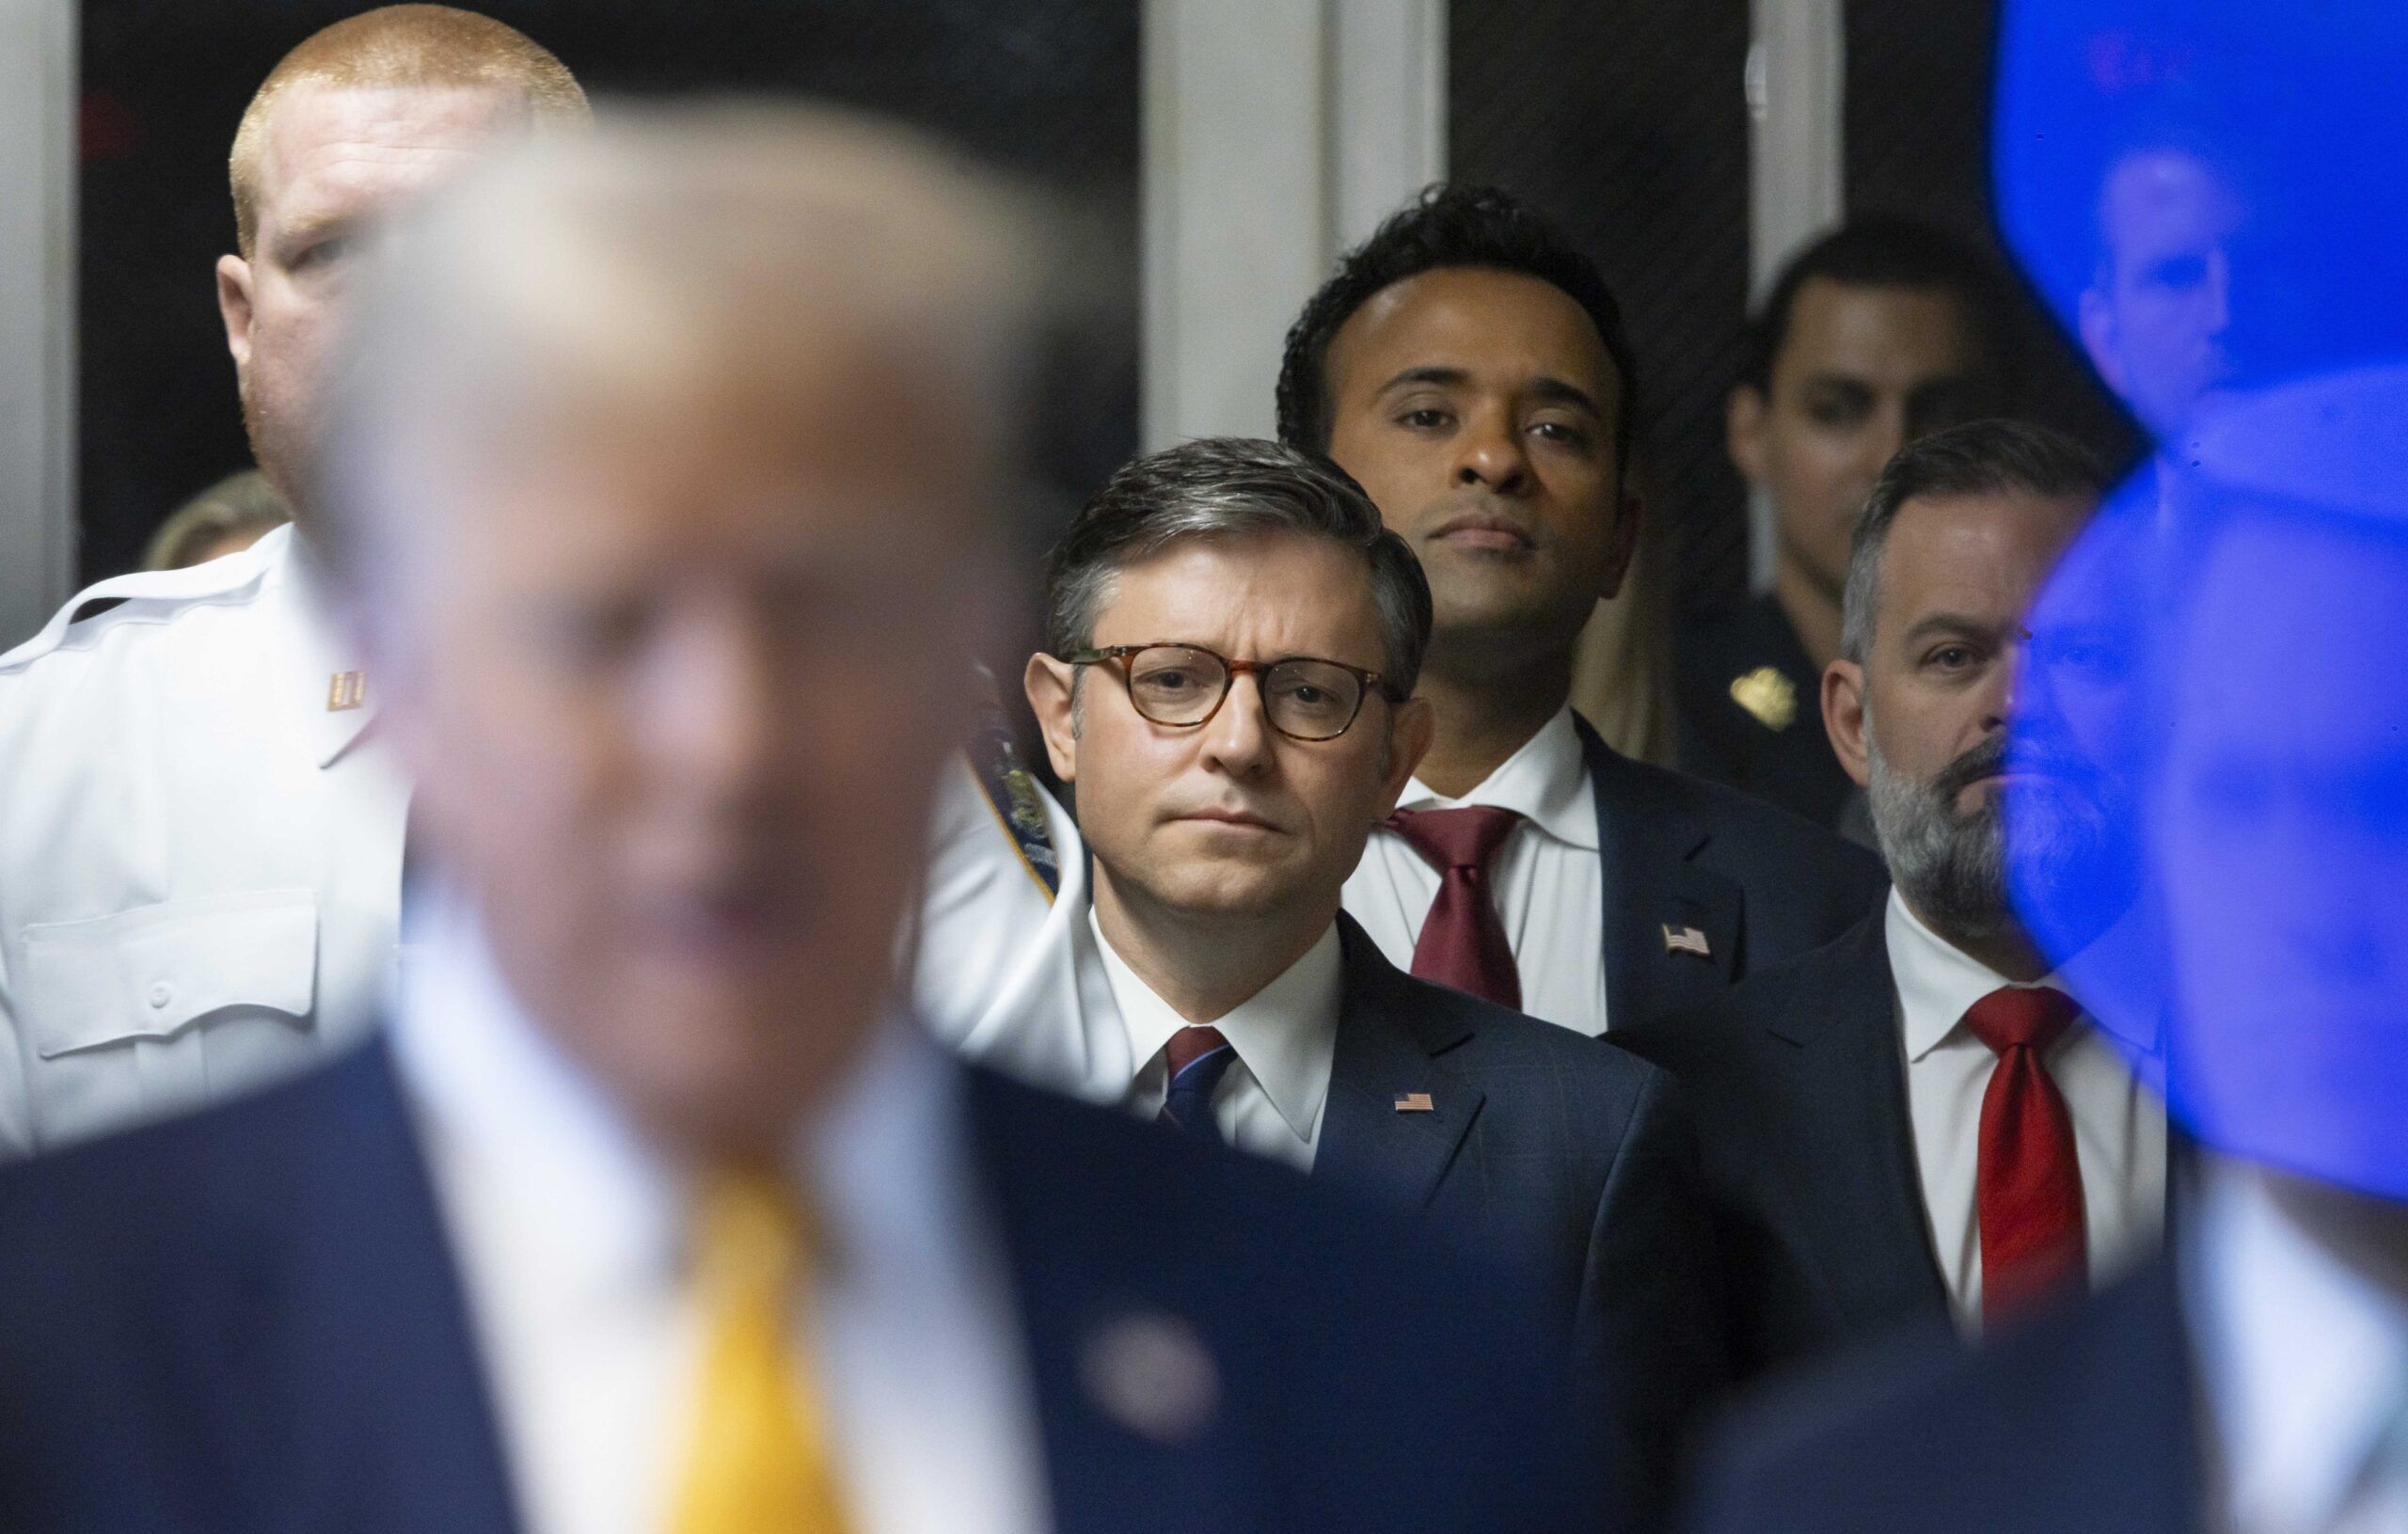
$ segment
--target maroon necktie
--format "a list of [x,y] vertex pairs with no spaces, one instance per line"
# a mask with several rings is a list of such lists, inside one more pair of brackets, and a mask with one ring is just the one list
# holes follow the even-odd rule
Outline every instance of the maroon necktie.
[[1412,975],[1454,988],[1518,1010],[1521,992],[1514,957],[1489,887],[1488,866],[1522,815],[1515,812],[1492,806],[1397,812],[1385,823],[1442,874],[1440,887],[1418,936],[1411,967]]
[[1979,1127],[1976,1206],[1982,1261],[1982,1308],[1986,1329],[2062,1288],[2082,1283],[2086,1268],[2083,1204],[2072,1124],[2064,1099],[2041,1058],[2080,1012],[2073,999],[2053,988],[2015,987],[1997,989],[1978,1001],[1966,1015],[1967,1025],[1999,1057],[1985,1093]]

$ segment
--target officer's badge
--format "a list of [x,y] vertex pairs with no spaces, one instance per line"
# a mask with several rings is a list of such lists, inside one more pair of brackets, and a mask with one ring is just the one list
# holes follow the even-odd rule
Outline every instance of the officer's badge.
[[982,700],[977,727],[967,755],[992,811],[1011,836],[1027,868],[1043,889],[1049,901],[1058,893],[1060,873],[1036,780],[1019,761],[994,677],[982,664],[975,669]]
[[1797,711],[1797,688],[1791,680],[1777,668],[1764,665],[1733,680],[1728,690],[1733,700],[1766,728],[1776,732],[1785,730],[1795,721]]

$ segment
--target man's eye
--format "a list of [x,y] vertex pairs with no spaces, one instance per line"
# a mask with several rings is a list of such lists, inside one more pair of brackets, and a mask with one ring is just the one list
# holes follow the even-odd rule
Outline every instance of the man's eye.
[[1957,670],[1972,664],[1975,657],[1970,647],[1960,644],[1944,645],[1934,651],[1929,658],[1930,663],[1943,670]]
[[1176,691],[1187,689],[1195,686],[1195,680],[1191,673],[1182,671],[1165,670],[1144,673],[1138,680],[1141,686],[1154,691]]
[[1404,412],[1397,418],[1399,424],[1413,430],[1434,430],[1443,427],[1448,419],[1446,413],[1435,408],[1422,407]]
[[1534,423],[1530,430],[1543,439],[1567,447],[1579,448],[1587,446],[1589,438],[1586,433],[1573,423],[1561,421],[1543,421]]
[[1821,426],[1838,428],[1852,426],[1861,421],[1869,412],[1866,403],[1847,398],[1815,397],[1805,401],[1805,412],[1811,420]]
[[290,263],[293,270],[306,270],[328,265],[341,259],[348,251],[351,242],[347,236],[330,236],[309,246]]

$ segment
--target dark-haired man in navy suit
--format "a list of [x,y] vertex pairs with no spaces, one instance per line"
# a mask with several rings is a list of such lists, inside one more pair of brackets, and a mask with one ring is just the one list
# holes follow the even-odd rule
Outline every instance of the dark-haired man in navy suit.
[[1076,517],[1049,561],[1047,651],[1030,658],[1025,682],[1056,770],[1076,794],[1093,892],[1054,960],[1055,982],[960,1037],[974,1057],[1310,1172],[1316,1180],[1370,1193],[1457,1243],[1529,1271],[1546,1289],[1554,1320],[1610,1403],[1617,1452],[1637,1503],[1660,1499],[1687,1406],[1721,1377],[1694,1149],[1668,1077],[1617,1048],[1398,971],[1339,905],[1368,832],[1389,810],[1428,739],[1428,709],[1411,695],[1431,610],[1418,562],[1354,483],[1325,462],[1265,441],[1207,438],[1126,465]]
[[[1615,753],[1570,705],[1573,661],[1582,626],[1623,586],[1642,511],[1629,476],[1636,375],[1618,304],[1594,264],[1533,211],[1493,190],[1440,185],[1386,221],[1307,303],[1291,332],[1278,387],[1279,435],[1291,447],[1328,456],[1360,482],[1429,574],[1435,625],[1417,690],[1434,719],[1433,743],[1346,889],[1345,905],[1394,963],[1583,1033],[1595,1035],[1687,1010],[1747,974],[1827,941],[1877,904],[1883,873],[1872,853],[1753,798]],[[1470,966],[1448,889],[1475,878],[1478,925],[1503,945]]]
[[1593,1445],[1531,1305],[1281,1173],[951,1064],[890,1006],[896,931],[917,877],[929,794],[965,727],[958,645],[989,604],[986,515],[1004,479],[1003,410],[1023,275],[995,191],[894,130],[754,106],[658,116],[496,160],[376,252],[336,388],[325,551],[419,795],[414,811],[436,879],[388,1038],[270,1093],[38,1162],[0,1178],[0,1526],[28,1529],[858,1532],[1587,1528],[1600,1517],[1582,1487]]

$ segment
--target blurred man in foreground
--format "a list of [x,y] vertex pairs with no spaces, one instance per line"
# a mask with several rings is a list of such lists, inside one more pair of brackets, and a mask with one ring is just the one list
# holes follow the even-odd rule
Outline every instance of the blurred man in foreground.
[[[1986,1331],[2064,1286],[2121,1273],[2153,1251],[2164,1202],[2166,1141],[2162,1111],[2124,1061],[2127,1046],[2099,1033],[2009,908],[2005,836],[2010,830],[2070,866],[2084,863],[2127,806],[2067,745],[2063,722],[2029,695],[2023,619],[2036,592],[2098,505],[2100,471],[2078,447],[2045,429],[1989,419],[1926,436],[1893,460],[1868,498],[1848,565],[1844,655],[1826,673],[1821,704],[1842,763],[1864,784],[1895,885],[1885,907],[1829,946],[1751,978],[1709,1014],[1639,1032],[1627,1041],[1673,1071],[1697,1097],[1717,1208],[1737,1366],[1748,1374],[1779,1368],[1908,1322],[1953,1317],[1967,1333]],[[2004,820],[2009,772],[2020,765],[2033,789],[2012,825]]]
[[297,45],[263,81],[238,127],[230,165],[237,249],[217,263],[217,296],[256,460],[296,520],[240,555],[196,570],[124,576],[82,593],[35,638],[0,659],[0,1154],[43,1149],[300,1068],[360,1038],[386,1000],[393,972],[407,789],[374,731],[384,685],[332,623],[315,544],[322,529],[302,468],[320,428],[323,360],[348,304],[352,270],[393,211],[456,172],[494,141],[586,122],[585,97],[557,58],[516,31],[479,15],[437,6],[395,6],[340,22]]
[[[2167,727],[2126,765],[2146,786],[2145,814],[2118,820],[2162,908],[2165,937],[2149,986],[2103,971],[2100,1005],[2129,1027],[2163,1024],[2162,1054],[2134,1060],[2166,1091],[2169,1109],[2210,1152],[2167,1261],[1967,1361],[1928,1368],[1888,1357],[1767,1407],[1744,1431],[1708,1505],[1708,1529],[2236,1530],[2242,1534],[2345,1534],[2408,1527],[2408,1026],[2407,688],[2397,661],[2408,633],[2408,520],[2397,423],[2408,406],[2408,372],[2395,367],[2289,386],[2231,407],[2198,436],[2199,533],[2159,646],[2146,707]],[[2089,657],[2053,640],[2081,634],[2098,582],[2122,587],[2127,567],[2070,563],[2030,618],[2040,690],[2082,685]],[[2011,845],[2019,901],[2046,930],[2090,903],[2089,882],[2120,878],[2120,848],[2096,846],[2066,866]],[[2023,803],[2020,780],[2007,789],[2011,829]]]
[[1532,1273],[1545,1286],[1558,1332],[1610,1401],[1628,1505],[1660,1506],[1685,1410],[1720,1378],[1695,1150],[1666,1076],[1613,1047],[1398,972],[1339,904],[1368,834],[1389,813],[1429,738],[1429,710],[1410,694],[1429,632],[1430,597],[1418,562],[1355,485],[1323,463],[1267,442],[1208,438],[1139,459],[1119,471],[1066,531],[1049,564],[1047,649],[1029,660],[1025,685],[1059,776],[1077,790],[1094,895],[1069,930],[1054,989],[962,1038],[967,1053],[1059,1088],[1291,1164],[1335,1187],[1379,1198],[1459,1245]]
[[1629,485],[1634,375],[1617,304],[1595,267],[1533,213],[1497,192],[1441,185],[1388,220],[1308,302],[1291,332],[1278,387],[1280,437],[1293,448],[1327,455],[1359,482],[1427,570],[1436,616],[1418,694],[1433,711],[1434,743],[1346,889],[1345,906],[1395,964],[1592,1036],[1667,1014],[1758,968],[1830,939],[1876,903],[1881,876],[1871,854],[1751,799],[1615,754],[1568,705],[1573,663],[1582,627],[1624,577],[1641,509]]
[[469,178],[370,274],[340,380],[320,531],[334,588],[389,692],[385,722],[415,780],[437,894],[391,1036],[264,1095],[29,1163],[0,1185],[0,1504],[12,1526],[135,1528],[969,1530],[1578,1527],[1570,1448],[1587,1441],[1508,1298],[1266,1167],[1198,1155],[1174,1136],[951,1067],[893,1007],[893,936],[918,876],[927,799],[968,719],[960,648],[993,614],[992,506],[1006,477],[1027,282],[1011,212],[982,181],[888,130],[761,109],[675,116],[532,147]]
[[1730,455],[1753,494],[1768,503],[1776,539],[1773,587],[1692,636],[1682,656],[1683,768],[1760,796],[1818,824],[1837,828],[1859,792],[1832,751],[1818,706],[1823,670],[1840,655],[1843,591],[1856,516],[1879,472],[1903,447],[1927,433],[1998,411],[2005,394],[2004,283],[1977,256],[1940,231],[1896,219],[1856,222],[1807,246],[1781,272],[1750,330],[1746,373],[1728,397],[1727,435]]

